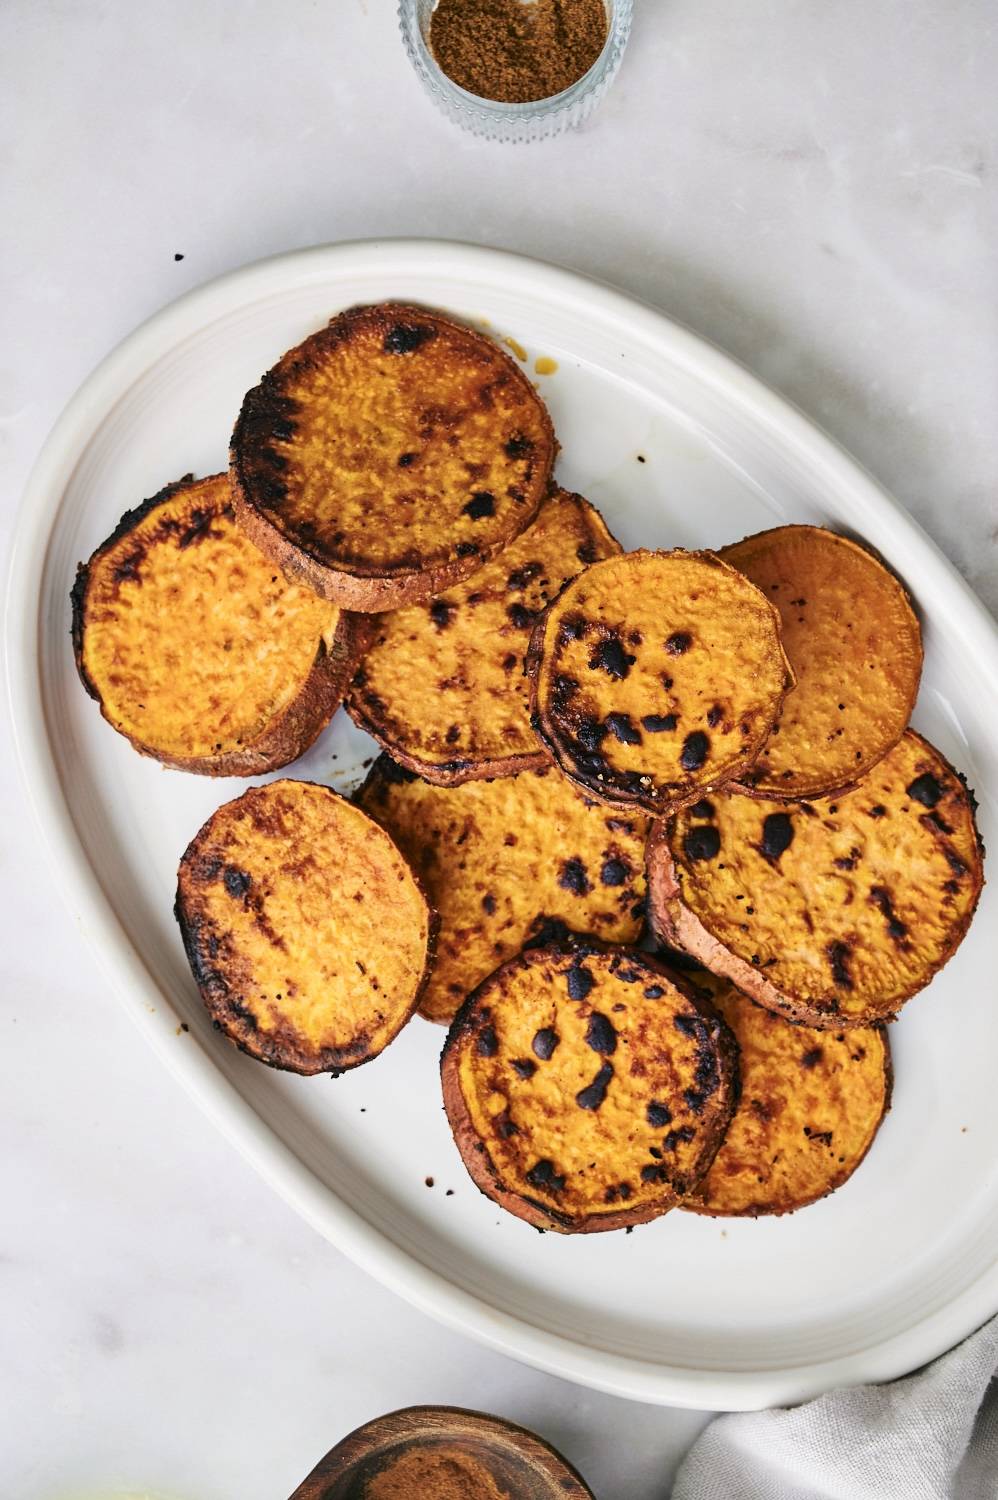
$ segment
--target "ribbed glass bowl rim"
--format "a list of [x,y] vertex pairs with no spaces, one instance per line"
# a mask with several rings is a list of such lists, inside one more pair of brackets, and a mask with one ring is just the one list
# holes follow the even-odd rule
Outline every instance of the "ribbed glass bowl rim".
[[409,60],[426,87],[443,101],[468,116],[494,123],[541,120],[568,110],[596,89],[604,79],[612,78],[629,37],[633,11],[633,0],[604,0],[609,10],[607,39],[601,52],[587,71],[565,90],[543,99],[521,103],[508,103],[489,99],[469,92],[453,81],[439,66],[426,43],[418,17],[419,0],[398,0],[399,25]]

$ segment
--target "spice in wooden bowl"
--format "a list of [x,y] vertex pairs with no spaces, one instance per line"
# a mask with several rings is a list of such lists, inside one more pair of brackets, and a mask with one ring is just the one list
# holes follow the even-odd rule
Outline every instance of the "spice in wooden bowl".
[[609,33],[605,0],[439,0],[430,20],[429,45],[440,68],[459,87],[482,98],[505,103],[535,102],[560,93],[582,78],[601,54]]
[[385,1466],[368,1481],[364,1491],[364,1500],[444,1500],[513,1500],[507,1489],[501,1488],[478,1458],[455,1447],[443,1444],[412,1447],[392,1453]]

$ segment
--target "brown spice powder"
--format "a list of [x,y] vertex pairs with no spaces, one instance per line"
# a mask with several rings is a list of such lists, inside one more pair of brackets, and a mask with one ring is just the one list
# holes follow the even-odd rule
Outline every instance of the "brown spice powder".
[[495,1500],[514,1500],[476,1459],[458,1449],[443,1444],[429,1445],[412,1447],[398,1454],[365,1485],[363,1500]]
[[561,92],[583,76],[597,59],[607,39],[608,25],[604,0],[439,0],[430,22],[430,48],[440,67],[456,84],[475,95],[500,102],[519,103],[540,100]]

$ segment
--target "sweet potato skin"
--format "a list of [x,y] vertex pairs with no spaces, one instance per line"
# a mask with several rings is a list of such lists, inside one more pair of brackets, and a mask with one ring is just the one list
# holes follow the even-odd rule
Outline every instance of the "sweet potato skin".
[[757,588],[712,553],[638,551],[595,563],[563,588],[533,628],[528,659],[533,727],[564,773],[600,801],[662,816],[746,772],[763,746],[794,678],[780,644],[778,613]]
[[[181,559],[194,561],[200,540],[188,544],[181,528],[192,513],[200,518],[201,534],[229,549],[232,569],[250,591],[232,607],[233,595],[225,600],[233,633],[243,642],[247,631],[260,633],[251,613],[258,607],[273,607],[282,594],[290,601],[294,592],[281,582],[275,591],[270,567],[232,523],[228,483],[224,474],[199,481],[188,475],[126,512],[111,534],[79,568],[71,593],[72,617],[71,636],[77,670],[88,693],[97,701],[103,716],[140,753],[175,769],[210,776],[251,776],[275,770],[298,758],[317,737],[337,709],[367,641],[367,621],[362,617],[303,599],[294,609],[314,618],[314,658],[288,701],[252,725],[236,744],[225,730],[222,745],[210,751],[164,744],[153,682],[142,693],[148,713],[140,730],[132,705],[125,713],[111,708],[104,689],[103,669],[88,661],[91,632],[98,627],[108,632],[107,613],[116,607],[109,578],[117,578],[123,627],[127,628],[126,594],[129,589],[149,588],[148,571],[162,553],[164,565],[176,569]],[[182,608],[174,619],[162,614],[153,631],[157,650],[164,641],[183,658],[181,631],[194,629]],[[208,643],[202,633],[189,643],[200,669],[205,666]],[[201,720],[210,722],[214,708],[206,702]],[[224,680],[220,659],[217,686],[221,696]],[[178,681],[184,682],[184,659],[177,668]],[[159,538],[148,527],[158,518]],[[151,627],[148,621],[140,627],[148,638]],[[251,592],[265,587],[266,599]]]
[[736,1051],[729,1031],[705,999],[679,987],[650,955],[636,950],[578,941],[527,950],[502,966],[470,995],[451,1026],[441,1059],[444,1104],[458,1148],[473,1180],[488,1197],[535,1227],[563,1233],[588,1233],[645,1223],[674,1207],[712,1161],[733,1111],[738,1089]]
[[373,617],[373,640],[356,674],[345,704],[350,715],[384,747],[395,761],[436,785],[456,785],[472,779],[489,779],[549,765],[550,757],[531,728],[524,660],[534,620],[561,586],[589,563],[621,551],[596,509],[579,496],[556,490],[545,502],[534,522],[511,545],[469,579],[427,603]]
[[648,843],[649,922],[659,940],[686,951],[760,1004],[804,1025],[833,1030],[893,1020],[905,1002],[925,987],[956,950],[968,930],[983,887],[983,847],[974,817],[974,799],[958,772],[923,738],[910,730],[855,789],[821,801],[788,805],[722,791],[653,829]]
[[255,542],[291,576],[341,607],[360,612],[383,612],[427,599],[469,577],[529,525],[544,498],[557,444],[544,404],[517,365],[489,339],[437,313],[403,304],[387,303],[348,309],[283,357],[246,396],[231,439],[230,472],[237,518]]

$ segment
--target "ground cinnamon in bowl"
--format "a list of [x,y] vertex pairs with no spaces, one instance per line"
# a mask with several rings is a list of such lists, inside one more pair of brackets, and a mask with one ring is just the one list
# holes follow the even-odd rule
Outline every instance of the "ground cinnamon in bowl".
[[429,45],[438,64],[453,82],[468,92],[501,103],[525,103],[549,98],[576,83],[599,57],[607,40],[608,18],[604,0],[439,0],[430,20]]
[[501,1486],[475,1457],[447,1444],[416,1445],[399,1452],[365,1484],[362,1500],[496,1500],[518,1500]]

